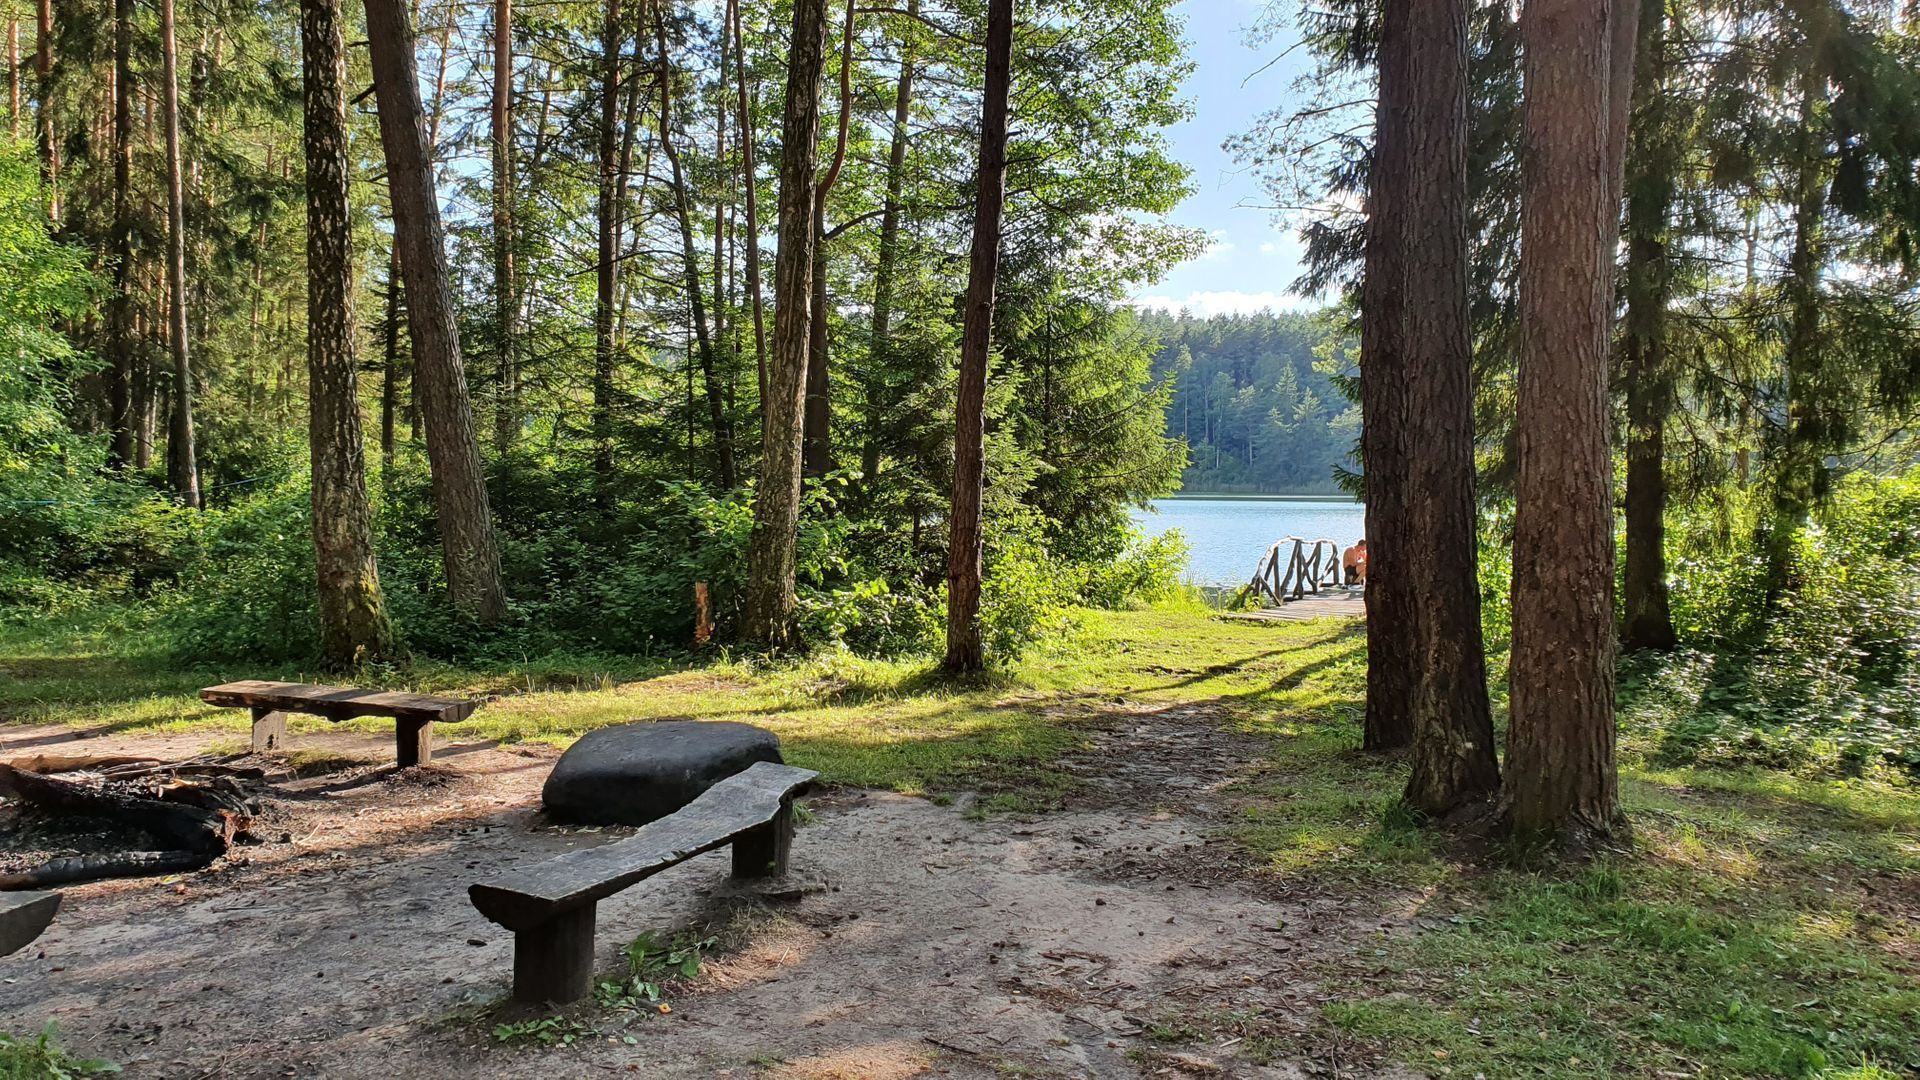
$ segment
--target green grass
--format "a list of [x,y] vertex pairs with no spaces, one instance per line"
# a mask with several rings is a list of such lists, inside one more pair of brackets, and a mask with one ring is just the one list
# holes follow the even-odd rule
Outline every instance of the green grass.
[[[1465,847],[1395,816],[1402,766],[1357,752],[1365,640],[1353,625],[1229,622],[1189,608],[1095,615],[1083,641],[974,683],[940,679],[928,660],[883,663],[834,654],[786,664],[715,657],[699,663],[560,656],[487,671],[427,665],[366,675],[378,685],[498,696],[446,738],[565,743],[596,727],[636,719],[690,717],[743,719],[778,731],[791,758],[836,782],[947,797],[964,790],[984,793],[972,813],[1037,812],[1063,801],[1074,781],[1055,765],[1115,709],[1189,709],[1270,743],[1266,765],[1236,792],[1242,811],[1227,831],[1277,879],[1343,898],[1354,912],[1412,911],[1413,929],[1360,942],[1356,963],[1316,974],[1332,995],[1320,1018],[1327,1028],[1374,1043],[1420,1070],[1452,1076],[1765,1076],[1869,1079],[1920,1074],[1920,791],[1868,780],[1813,779],[1784,772],[1655,767],[1652,755],[1623,755],[1623,794],[1637,843],[1629,858],[1549,873],[1512,867],[1499,852]],[[245,732],[246,717],[198,703],[197,687],[234,677],[312,677],[313,673],[221,666],[179,671],[96,615],[30,625],[0,623],[0,723],[71,723],[99,730]],[[1257,1030],[1275,1058],[1299,1047]]]
[[17,1038],[0,1033],[0,1080],[67,1080],[74,1077],[94,1076],[120,1072],[119,1066],[110,1062],[74,1057],[59,1046],[57,1027],[50,1022],[37,1036]]

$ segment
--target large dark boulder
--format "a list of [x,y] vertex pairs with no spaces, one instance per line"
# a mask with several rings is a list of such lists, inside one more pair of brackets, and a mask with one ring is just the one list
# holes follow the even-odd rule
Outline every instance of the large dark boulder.
[[761,761],[783,763],[778,737],[770,731],[742,723],[722,721],[658,721],[627,724],[595,730],[584,736],[565,752],[544,784],[543,803],[554,816],[577,823],[642,825],[673,813],[720,781]]

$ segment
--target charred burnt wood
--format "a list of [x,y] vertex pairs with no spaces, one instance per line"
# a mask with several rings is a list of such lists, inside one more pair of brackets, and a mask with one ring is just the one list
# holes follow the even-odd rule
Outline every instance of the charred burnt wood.
[[126,794],[105,788],[45,776],[0,764],[0,795],[58,812],[103,818],[144,831],[172,850],[216,856],[226,853],[235,835],[249,824],[245,817],[232,811],[214,810],[187,804]]

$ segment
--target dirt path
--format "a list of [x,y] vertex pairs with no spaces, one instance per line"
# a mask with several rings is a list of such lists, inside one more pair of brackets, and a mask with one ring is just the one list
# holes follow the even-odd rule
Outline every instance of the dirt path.
[[[40,943],[0,962],[0,1030],[29,1031],[54,1018],[73,1047],[122,1062],[129,1076],[755,1076],[790,1078],[1383,1075],[1377,1061],[1329,1039],[1318,1022],[1319,972],[1347,957],[1366,931],[1340,902],[1262,891],[1229,847],[1207,841],[1233,803],[1228,785],[1258,762],[1260,745],[1220,729],[1202,707],[1136,712],[1118,706],[1102,714],[1093,750],[1064,763],[1085,780],[1086,798],[1038,820],[972,820],[965,808],[879,792],[835,791],[813,797],[795,848],[796,873],[827,888],[746,916],[722,894],[727,854],[706,855],[600,904],[600,955],[611,972],[624,942],[644,931],[745,919],[742,941],[672,997],[672,1013],[645,1017],[585,1007],[570,1013],[600,1031],[564,1048],[499,1046],[488,1036],[510,973],[510,935],[481,919],[464,898],[469,882],[548,853],[608,837],[553,828],[535,810],[553,754],[544,748],[456,747],[436,769],[405,777],[370,768],[288,784],[259,845],[221,869],[174,882],[107,882],[70,890],[66,909]],[[120,752],[134,741],[88,740],[88,751]],[[0,757],[13,753],[23,728],[0,733]]]

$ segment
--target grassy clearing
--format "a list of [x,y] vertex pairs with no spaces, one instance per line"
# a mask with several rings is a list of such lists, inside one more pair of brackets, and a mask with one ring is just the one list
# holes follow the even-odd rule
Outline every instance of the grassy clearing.
[[[693,663],[557,656],[490,671],[430,666],[370,674],[378,684],[499,696],[449,737],[566,743],[594,727],[635,719],[689,716],[748,720],[779,731],[793,760],[842,783],[932,794],[983,790],[992,810],[1042,810],[1070,790],[1071,779],[1053,768],[1111,705],[1197,708],[1273,743],[1268,767],[1244,786],[1245,815],[1230,831],[1278,877],[1298,879],[1365,905],[1387,897],[1414,907],[1416,932],[1384,934],[1347,970],[1324,973],[1338,998],[1323,1011],[1327,1026],[1383,1045],[1413,1066],[1439,1075],[1880,1077],[1920,1073],[1920,791],[1866,780],[1815,780],[1783,772],[1667,768],[1649,747],[1625,746],[1622,785],[1638,843],[1632,857],[1563,872],[1511,868],[1498,852],[1465,852],[1393,815],[1401,767],[1357,753],[1365,642],[1354,626],[1226,622],[1192,609],[1097,615],[1083,641],[976,684],[938,679],[927,662],[877,662],[836,654],[784,665],[711,656]],[[0,627],[0,723],[73,723],[113,730],[244,731],[245,718],[200,705],[192,691],[209,682],[244,676],[300,677],[310,673],[212,668],[182,672],[146,656],[105,622],[77,620],[56,626]],[[1264,1040],[1258,1022],[1235,1025]]]

